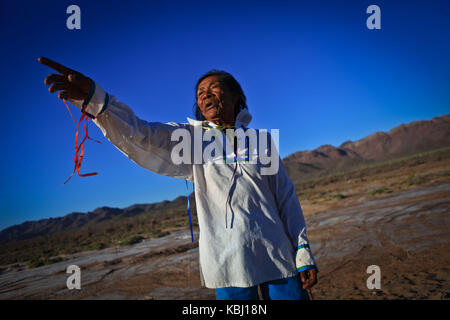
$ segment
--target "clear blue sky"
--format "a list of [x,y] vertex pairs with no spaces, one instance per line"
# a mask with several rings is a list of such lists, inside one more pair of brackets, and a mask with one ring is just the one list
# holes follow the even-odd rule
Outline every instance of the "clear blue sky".
[[[61,216],[75,211],[86,212],[101,206],[124,207],[137,203],[151,203],[187,194],[184,181],[157,175],[134,164],[105,139],[98,128],[91,122],[90,131],[92,136],[103,141],[102,145],[87,141],[82,172],[100,171],[98,176],[82,178],[75,175],[67,185],[62,185],[73,170],[74,126],[64,104],[46,89],[43,80],[50,70],[37,62],[38,56],[46,56],[90,76],[145,120],[185,122],[187,116],[192,117],[195,81],[204,73],[213,68],[227,70],[240,82],[248,99],[249,108],[254,117],[251,128],[280,128],[280,152],[283,157],[296,151],[314,149],[324,144],[338,145],[347,140],[358,140],[376,131],[385,131],[403,123],[419,120],[427,120],[450,112],[450,1],[418,1],[151,1],[24,1],[3,0],[0,4],[1,75],[1,188],[0,229],[29,220]],[[66,8],[73,3],[81,7],[81,30],[68,30]],[[366,8],[373,3],[381,7],[381,30],[368,30]],[[76,119],[81,113],[72,106]]]

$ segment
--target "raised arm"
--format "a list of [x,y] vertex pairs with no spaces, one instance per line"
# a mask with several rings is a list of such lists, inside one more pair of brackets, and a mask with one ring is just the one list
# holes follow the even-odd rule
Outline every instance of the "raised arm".
[[58,98],[67,100],[79,108],[86,106],[85,112],[94,119],[93,122],[100,128],[105,137],[115,145],[119,150],[136,163],[143,167],[156,173],[193,181],[192,165],[188,164],[175,165],[171,159],[172,148],[178,141],[171,141],[171,135],[173,131],[179,128],[189,129],[189,125],[185,124],[171,123],[149,122],[139,119],[129,107],[107,93],[95,82],[77,71],[68,68],[47,58],[40,57],[37,61],[59,72],[59,74],[49,74],[43,82],[49,86],[49,92],[58,92]]

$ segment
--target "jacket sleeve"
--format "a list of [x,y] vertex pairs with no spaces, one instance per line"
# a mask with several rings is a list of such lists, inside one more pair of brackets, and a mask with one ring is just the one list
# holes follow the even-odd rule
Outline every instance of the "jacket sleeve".
[[304,271],[310,269],[318,269],[311,250],[309,244],[306,231],[306,226],[305,221],[299,200],[296,191],[295,187],[288,175],[286,170],[280,158],[279,159],[279,166],[278,173],[274,175],[275,183],[275,197],[277,202],[279,213],[287,231],[295,247],[296,253],[296,267],[298,272]]
[[85,111],[92,118],[94,123],[98,126],[106,138],[117,148],[134,162],[143,167],[156,173],[183,179],[193,181],[193,170],[191,164],[173,164],[171,157],[172,148],[179,141],[171,141],[171,136],[174,131],[179,128],[190,129],[188,124],[149,122],[139,119],[129,107],[104,91],[97,83],[93,83],[93,87],[90,94],[85,101],[69,99],[68,101],[81,109],[82,105],[87,105]]

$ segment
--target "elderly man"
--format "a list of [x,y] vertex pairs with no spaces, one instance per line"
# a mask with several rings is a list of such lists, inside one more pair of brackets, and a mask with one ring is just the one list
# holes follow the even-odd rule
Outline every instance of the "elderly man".
[[[318,271],[307,239],[305,221],[295,189],[281,161],[275,174],[263,175],[260,170],[263,166],[260,162],[238,161],[235,157],[199,163],[175,163],[171,157],[173,149],[177,142],[172,140],[175,130],[184,129],[189,132],[213,130],[236,129],[248,130],[247,126],[251,119],[246,103],[246,98],[239,84],[230,74],[223,71],[213,70],[199,78],[196,87],[195,120],[188,118],[188,123],[171,123],[147,122],[138,118],[130,108],[102,89],[100,85],[77,71],[65,67],[49,59],[40,57],[39,62],[59,72],[47,76],[44,83],[50,85],[49,92],[58,92],[58,98],[67,100],[86,112],[107,138],[122,152],[140,166],[157,173],[188,180],[194,183],[200,234],[199,244],[200,260],[200,271],[202,282],[207,288],[216,288],[217,299],[258,299],[258,286],[264,299],[308,299],[307,289],[316,284]],[[232,136],[234,148],[234,156],[238,154],[236,136]],[[193,145],[199,143],[203,149],[205,145],[203,141],[192,141]]]

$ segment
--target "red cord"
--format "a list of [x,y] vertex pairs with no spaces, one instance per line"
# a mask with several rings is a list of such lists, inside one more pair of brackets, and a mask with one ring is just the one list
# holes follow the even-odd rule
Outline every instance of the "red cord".
[[[76,171],[80,177],[84,177],[96,175],[99,173],[97,172],[84,174],[80,174],[80,169],[82,161],[84,154],[84,149],[83,144],[86,139],[87,138],[96,142],[101,144],[101,142],[91,138],[88,134],[88,123],[90,119],[87,115],[86,117],[85,108],[83,105],[82,114],[77,124],[72,114],[68,105],[64,98],[63,101],[67,108],[73,121],[74,121],[77,131],[75,137],[75,149],[74,164],[75,164],[73,172],[70,176],[64,183],[65,185],[69,181],[75,172]],[[84,127],[85,131],[85,136],[79,145],[78,143],[78,137],[80,133],[79,126],[83,119],[85,119]],[[81,153],[80,151],[81,148]]]

